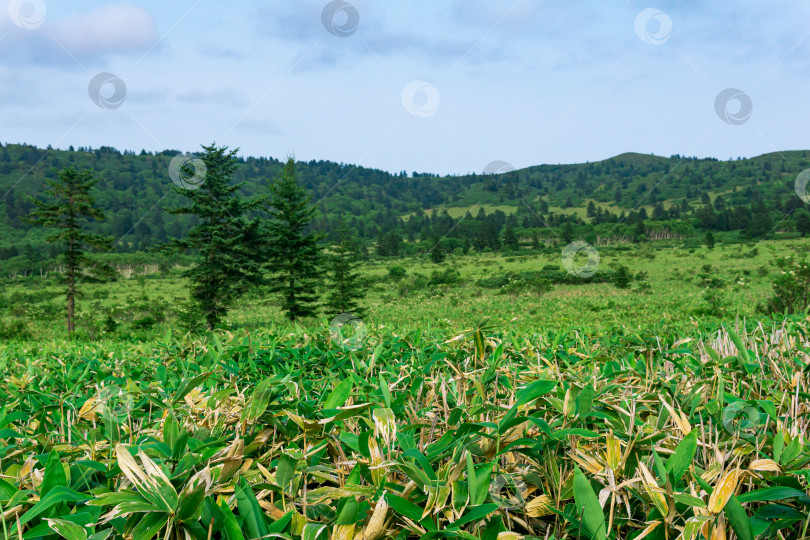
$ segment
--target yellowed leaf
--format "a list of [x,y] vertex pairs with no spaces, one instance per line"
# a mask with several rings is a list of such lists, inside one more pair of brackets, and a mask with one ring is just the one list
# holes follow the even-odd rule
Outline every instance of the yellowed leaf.
[[749,470],[763,472],[779,472],[780,468],[778,464],[773,460],[769,459],[757,459],[752,462],[749,466]]
[[707,507],[711,513],[716,514],[722,511],[728,501],[735,491],[739,480],[742,474],[741,470],[735,469],[727,472],[723,475],[714,488],[709,500]]
[[553,514],[551,498],[547,495],[540,495],[527,503],[526,507],[526,511],[529,517],[533,517],[535,518]]

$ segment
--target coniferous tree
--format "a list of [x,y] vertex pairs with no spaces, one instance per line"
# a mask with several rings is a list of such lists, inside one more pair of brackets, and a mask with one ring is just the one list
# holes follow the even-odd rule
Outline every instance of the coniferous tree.
[[282,309],[291,321],[316,314],[318,300],[317,287],[320,281],[320,249],[318,243],[320,236],[309,231],[315,209],[311,204],[311,197],[297,181],[294,158],[289,157],[283,169],[282,175],[270,184],[269,211],[271,216],[267,223],[269,238],[269,257],[270,269],[274,274],[271,284],[271,291],[282,296]]
[[710,231],[706,231],[704,238],[705,243],[708,249],[711,250],[714,248],[715,244],[715,239],[713,233]]
[[234,184],[230,183],[238,161],[235,154],[239,150],[213,144],[203,147],[204,153],[199,157],[205,166],[205,177],[197,189],[185,189],[175,186],[176,191],[189,199],[190,206],[168,209],[170,213],[196,216],[200,222],[190,230],[184,239],[173,238],[156,248],[165,253],[180,253],[193,249],[197,255],[196,264],[184,273],[191,283],[191,296],[196,308],[196,313],[204,318],[208,329],[213,330],[238,298],[251,288],[262,282],[262,248],[259,218],[249,218],[248,213],[258,208],[264,200],[260,197],[248,199],[241,197],[238,192],[243,183]]
[[505,228],[503,240],[503,245],[505,249],[510,251],[514,251],[519,249],[519,242],[513,227],[510,225]]
[[72,168],[67,168],[58,172],[56,180],[48,181],[46,192],[54,201],[46,202],[37,199],[33,200],[34,208],[25,220],[32,224],[57,230],[45,238],[48,242],[60,245],[65,266],[68,335],[74,334],[75,300],[77,293],[78,279],[85,270],[92,270],[99,274],[111,274],[111,268],[92,260],[86,253],[90,248],[102,251],[109,250],[112,242],[110,237],[87,232],[84,227],[89,220],[104,220],[104,213],[94,206],[94,199],[89,192],[99,180],[91,171],[78,171]]
[[331,315],[337,315],[343,313],[349,313],[362,318],[366,313],[359,303],[365,296],[365,288],[358,270],[360,264],[357,254],[357,243],[342,220],[338,229],[338,241],[333,247],[333,252],[328,259],[328,270],[327,277],[329,290],[326,302],[326,307]]
[[441,264],[446,258],[446,254],[444,249],[439,238],[435,238],[432,243],[433,245],[429,253],[429,256],[432,262],[436,264]]
[[570,244],[574,239],[574,232],[573,227],[570,221],[567,221],[564,225],[562,231],[561,238],[565,244]]
[[632,276],[630,272],[628,267],[620,264],[617,267],[614,273],[613,282],[616,287],[620,289],[628,289],[632,280]]

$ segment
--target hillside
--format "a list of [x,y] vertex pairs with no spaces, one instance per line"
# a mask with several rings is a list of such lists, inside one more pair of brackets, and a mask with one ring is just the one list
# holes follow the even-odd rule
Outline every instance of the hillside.
[[[441,177],[427,173],[393,174],[384,171],[325,161],[304,162],[299,165],[300,178],[319,208],[314,226],[330,236],[341,213],[364,244],[385,244],[380,254],[396,254],[402,241],[412,245],[420,240],[444,239],[450,247],[499,248],[506,228],[512,227],[521,243],[552,240],[567,222],[578,234],[621,239],[661,223],[688,236],[700,228],[728,231],[738,230],[754,236],[770,233],[782,216],[790,216],[803,205],[794,192],[795,176],[810,165],[809,151],[789,151],[730,161],[626,153],[600,162],[565,165],[540,165],[496,175],[475,174]],[[22,220],[31,208],[30,197],[40,195],[45,180],[54,176],[54,170],[69,166],[95,170],[100,178],[96,193],[97,203],[107,214],[107,221],[95,225],[97,230],[118,238],[117,252],[141,251],[171,236],[182,236],[192,222],[161,210],[181,203],[168,174],[169,160],[179,153],[170,149],[157,154],[122,152],[112,148],[56,150],[9,144],[0,147],[0,261],[18,257],[33,262],[50,256],[42,230],[34,230]],[[282,166],[278,159],[243,157],[235,180],[242,182],[245,195],[258,194]],[[767,220],[752,225],[751,220],[764,215]],[[626,228],[635,225],[632,233]]]

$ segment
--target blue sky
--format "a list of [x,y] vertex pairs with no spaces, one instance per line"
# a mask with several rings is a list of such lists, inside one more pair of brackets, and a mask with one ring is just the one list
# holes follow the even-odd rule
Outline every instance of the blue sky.
[[[539,1],[447,0],[442,2],[353,0],[341,4],[304,0],[281,2],[144,1],[136,3],[72,0],[0,0],[0,140],[56,147],[109,145],[120,149],[192,151],[213,141],[241,148],[241,154],[283,157],[292,152],[301,160],[324,159],[379,168],[447,174],[478,172],[495,159],[517,166],[595,161],[628,151],[728,158],[810,147],[808,132],[810,77],[810,2],[735,2]],[[716,97],[728,88],[738,89],[751,104],[750,116],[734,98],[718,111]],[[91,100],[88,86],[100,72],[117,76]],[[114,83],[126,85],[123,100],[110,105]]]

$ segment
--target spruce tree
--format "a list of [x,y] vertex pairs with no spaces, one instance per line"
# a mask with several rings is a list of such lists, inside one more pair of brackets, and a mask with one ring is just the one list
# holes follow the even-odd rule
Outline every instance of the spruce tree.
[[270,290],[282,296],[282,309],[291,321],[315,315],[317,311],[318,297],[317,288],[320,281],[320,249],[318,244],[319,236],[309,231],[315,209],[311,204],[311,197],[297,181],[294,158],[290,157],[284,166],[282,175],[270,184],[269,208],[270,218],[267,222],[269,241],[269,267],[273,275]]
[[333,251],[328,258],[328,270],[327,274],[328,286],[328,294],[326,302],[326,307],[330,315],[337,315],[343,313],[349,313],[361,318],[365,316],[365,311],[358,303],[365,297],[365,288],[358,270],[360,263],[357,256],[357,243],[342,220],[338,229],[338,241],[333,247]]
[[520,248],[518,239],[515,232],[513,227],[509,224],[505,229],[503,241],[503,245],[506,250],[511,251],[515,251]]
[[616,268],[613,277],[613,282],[616,287],[620,289],[625,289],[629,288],[632,280],[632,275],[629,270],[629,268],[623,265],[619,264]]
[[240,296],[262,282],[262,244],[259,218],[249,218],[250,212],[260,207],[263,201],[261,197],[245,199],[237,192],[244,183],[232,184],[231,180],[238,162],[236,155],[238,149],[229,150],[227,146],[202,146],[204,152],[200,157],[206,168],[204,179],[197,189],[184,189],[176,186],[174,190],[189,199],[190,205],[166,210],[171,213],[197,216],[199,223],[190,230],[186,238],[173,238],[156,249],[165,253],[181,253],[192,249],[196,254],[196,263],[184,274],[191,284],[191,296],[197,311],[205,320],[208,329],[213,330]]
[[92,220],[99,221],[104,219],[104,213],[94,206],[94,199],[89,192],[99,180],[92,171],[78,171],[72,168],[67,168],[58,172],[56,180],[48,181],[45,193],[53,199],[49,202],[33,199],[34,208],[24,221],[57,231],[46,237],[47,241],[61,246],[61,255],[64,260],[67,308],[67,322],[68,334],[72,335],[75,330],[75,299],[78,294],[77,287],[80,276],[87,270],[100,274],[111,274],[109,266],[96,262],[86,254],[90,248],[102,251],[110,249],[112,241],[110,237],[86,232],[86,223]]

